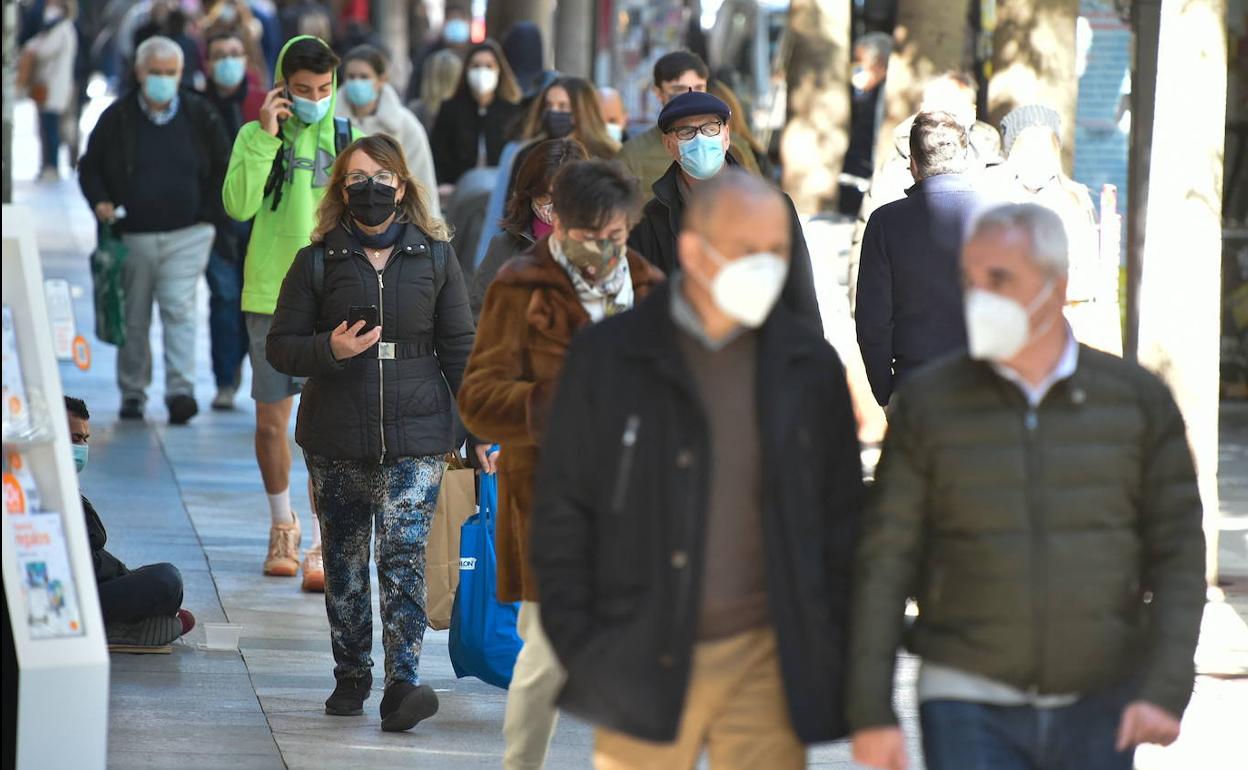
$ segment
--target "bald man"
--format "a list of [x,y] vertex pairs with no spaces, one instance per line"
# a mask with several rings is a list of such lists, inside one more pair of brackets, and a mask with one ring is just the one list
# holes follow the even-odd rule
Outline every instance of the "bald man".
[[847,732],[841,706],[851,554],[861,491],[859,448],[843,367],[831,347],[778,300],[786,279],[792,245],[788,206],[774,188],[746,173],[731,168],[694,188],[678,243],[680,273],[631,311],[603,321],[574,337],[544,439],[533,519],[531,560],[542,598],[542,625],[569,675],[558,705],[596,725],[596,768],[692,768],[705,749],[715,770],[764,767],[780,770],[805,767],[806,744],[837,739]]
[[620,94],[616,89],[609,87],[598,88],[598,95],[600,110],[608,132],[615,141],[622,143],[627,140],[628,113]]

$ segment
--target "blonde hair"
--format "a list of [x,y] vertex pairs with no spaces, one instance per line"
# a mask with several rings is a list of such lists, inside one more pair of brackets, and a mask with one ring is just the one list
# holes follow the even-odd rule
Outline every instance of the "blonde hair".
[[326,237],[334,228],[347,224],[351,220],[344,194],[350,161],[356,151],[362,151],[384,169],[396,175],[406,192],[397,205],[399,221],[414,224],[433,240],[450,241],[451,232],[444,220],[432,216],[429,212],[428,197],[432,192],[424,189],[413,177],[406,163],[403,149],[397,140],[386,134],[374,134],[356,140],[339,154],[331,170],[331,177],[318,209],[316,226],[311,237],[311,243],[323,243]]
[[442,49],[431,56],[425,63],[421,78],[420,99],[431,122],[440,110],[441,105],[453,96],[457,89],[464,61],[453,51]]

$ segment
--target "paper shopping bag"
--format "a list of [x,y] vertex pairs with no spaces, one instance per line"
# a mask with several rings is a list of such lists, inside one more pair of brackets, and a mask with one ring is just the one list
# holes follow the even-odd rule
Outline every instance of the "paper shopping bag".
[[426,608],[429,629],[446,630],[450,625],[455,593],[459,582],[460,534],[463,523],[476,512],[475,491],[475,470],[448,468],[444,474],[426,549],[426,574],[427,596]]

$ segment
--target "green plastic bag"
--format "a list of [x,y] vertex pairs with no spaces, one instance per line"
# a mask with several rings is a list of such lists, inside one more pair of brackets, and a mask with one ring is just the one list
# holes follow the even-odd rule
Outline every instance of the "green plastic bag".
[[126,336],[126,326],[122,272],[128,250],[109,224],[101,223],[98,229],[97,246],[91,257],[91,266],[94,292],[95,334],[99,340],[119,347],[125,344]]

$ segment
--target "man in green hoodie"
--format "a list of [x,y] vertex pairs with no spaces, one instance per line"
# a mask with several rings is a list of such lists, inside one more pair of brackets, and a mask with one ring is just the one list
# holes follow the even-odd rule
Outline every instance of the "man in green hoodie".
[[[289,480],[292,459],[287,433],[294,395],[299,393],[303,382],[275,371],[266,361],[265,344],[280,287],[297,251],[308,244],[320,202],[337,152],[353,138],[349,123],[334,121],[338,58],[324,41],[310,35],[291,38],[278,57],[275,75],[276,88],[267,94],[258,119],[243,125],[235,141],[223,187],[223,203],[228,214],[239,221],[255,220],[245,262],[242,306],[250,339],[250,357],[253,373],[252,396],[256,403],[255,452],[270,505],[271,531],[264,571],[267,575],[296,576],[300,566],[301,528],[290,505]],[[312,516],[312,544],[303,563],[305,590],[323,590],[324,580],[316,513]]]

